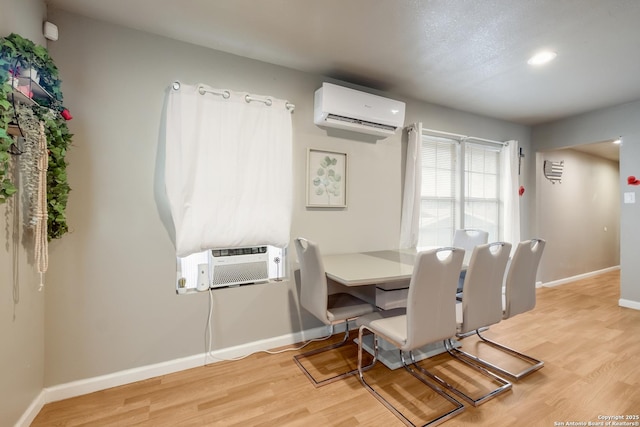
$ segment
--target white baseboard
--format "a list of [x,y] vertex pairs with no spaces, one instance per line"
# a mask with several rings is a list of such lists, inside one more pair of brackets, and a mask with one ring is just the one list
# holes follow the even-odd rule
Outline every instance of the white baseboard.
[[640,310],[640,302],[636,301],[623,299],[619,299],[618,305],[621,307],[629,308],[637,310]]
[[309,330],[253,342],[219,350],[212,350],[210,354],[204,353],[122,371],[48,387],[43,390],[45,404],[126,384],[201,366],[208,364],[242,357],[253,353],[296,343],[326,335],[328,330],[325,326]]
[[[327,335],[330,330],[326,327],[318,327],[312,329],[262,340],[218,350],[212,350],[209,354],[205,353],[112,373],[96,377],[84,379],[44,388],[40,394],[32,403],[17,423],[16,427],[28,426],[35,418],[45,404],[98,391],[143,380],[221,361],[242,357],[256,352],[293,344],[308,340],[322,337]],[[337,327],[334,332],[341,332]]]
[[592,277],[609,272],[619,270],[621,266],[615,266],[607,268],[573,276],[541,284],[545,287],[553,287],[561,285],[582,279]]
[[44,388],[46,403],[53,402],[114,387],[171,373],[204,365],[205,356],[202,354],[159,363],[126,370],[95,377],[74,381],[67,383]]
[[25,427],[30,426],[46,402],[45,399],[45,392],[43,389],[39,394],[34,400],[13,427]]
[[[578,280],[587,278],[599,275],[605,273],[618,270],[620,269],[620,265],[611,267],[595,271],[566,278],[542,284],[542,286],[547,287],[552,287],[557,286],[568,283]],[[617,304],[621,307],[629,308],[637,310],[640,310],[640,302],[620,298]]]
[[218,350],[212,350],[210,354],[205,353],[178,359],[121,371],[109,374],[45,388],[46,403],[52,402],[126,384],[209,364],[245,356],[255,352],[292,344],[306,340],[320,337],[327,333],[327,327],[320,327],[305,331],[262,340]]

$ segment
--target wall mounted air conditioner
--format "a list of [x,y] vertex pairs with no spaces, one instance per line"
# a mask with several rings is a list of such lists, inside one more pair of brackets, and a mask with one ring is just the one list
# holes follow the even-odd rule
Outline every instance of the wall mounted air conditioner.
[[223,249],[214,249],[210,251],[210,260],[211,268],[210,287],[215,288],[252,283],[258,283],[268,281],[269,274],[268,269],[268,255],[266,246]]
[[322,87],[316,90],[314,100],[314,123],[319,126],[342,129],[362,133],[386,137],[395,134],[398,129],[404,127],[405,103],[387,98],[348,88],[329,83],[323,83]]

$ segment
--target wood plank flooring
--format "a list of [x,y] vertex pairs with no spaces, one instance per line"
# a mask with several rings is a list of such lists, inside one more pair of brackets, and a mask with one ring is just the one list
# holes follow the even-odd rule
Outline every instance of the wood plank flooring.
[[[538,304],[534,310],[495,325],[484,335],[545,361],[543,369],[513,384],[512,390],[476,408],[468,405],[462,414],[446,422],[446,426],[556,426],[573,422],[599,422],[599,416],[640,415],[640,311],[619,307],[619,271],[605,274],[556,287],[538,289]],[[31,426],[386,426],[403,426],[402,422],[366,391],[356,376],[316,389],[292,361],[293,351],[275,355],[258,353],[240,361],[222,362],[45,405]],[[370,371],[370,380],[395,398],[401,396],[412,399],[404,410],[417,421],[439,407],[434,394],[403,370],[390,371],[380,364]],[[444,354],[425,362],[430,368],[451,376],[452,380],[473,390],[482,388],[477,376],[462,370],[459,363]],[[463,347],[471,352],[480,351],[488,358],[488,347],[473,337],[462,340]],[[349,346],[336,357],[336,365],[355,362],[355,346]],[[334,362],[326,359],[311,361],[311,366],[321,367]],[[430,403],[426,406],[415,401],[422,398]]]

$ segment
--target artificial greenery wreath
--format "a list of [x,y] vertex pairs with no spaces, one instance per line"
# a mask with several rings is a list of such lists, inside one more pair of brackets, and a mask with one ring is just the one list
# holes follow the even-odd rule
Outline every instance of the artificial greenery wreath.
[[[11,179],[10,166],[12,153],[16,154],[13,148],[14,140],[8,132],[9,124],[16,121],[20,125],[15,103],[13,82],[19,75],[21,70],[32,68],[40,75],[40,85],[51,97],[44,99],[38,99],[37,103],[31,106],[33,115],[21,114],[22,120],[26,121],[35,120],[44,123],[47,146],[49,156],[47,178],[47,213],[48,240],[60,237],[68,231],[65,212],[70,188],[67,180],[65,155],[73,137],[69,132],[66,121],[71,119],[71,114],[64,108],[58,70],[45,48],[16,34],[12,34],[0,39],[0,205],[18,191]],[[33,127],[33,123],[25,123],[25,128]]]

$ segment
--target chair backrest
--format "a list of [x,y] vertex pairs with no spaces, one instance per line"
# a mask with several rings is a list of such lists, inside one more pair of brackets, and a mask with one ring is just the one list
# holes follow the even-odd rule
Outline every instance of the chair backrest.
[[476,246],[473,250],[466,274],[463,287],[462,306],[463,314],[460,332],[464,333],[495,324],[501,321],[503,316],[502,297],[502,288],[506,267],[512,247],[511,243],[499,242]]
[[409,350],[421,347],[427,344],[443,340],[454,336],[456,331],[455,296],[456,288],[462,265],[465,250],[458,248],[441,248],[418,253],[416,259],[408,290],[406,315],[407,323],[407,340],[403,350]]
[[300,302],[303,307],[325,324],[331,324],[327,316],[328,289],[324,266],[319,249],[317,244],[304,238],[296,238],[294,241],[298,258],[300,265],[301,287]]
[[506,303],[503,318],[506,319],[530,310],[534,308],[536,303],[535,282],[539,264],[546,242],[544,239],[533,239],[525,241],[519,243],[510,264],[506,279],[505,301]]
[[456,229],[454,233],[453,241],[452,246],[464,249],[466,251],[472,251],[474,247],[479,245],[488,243],[488,232],[482,230],[474,229]]

